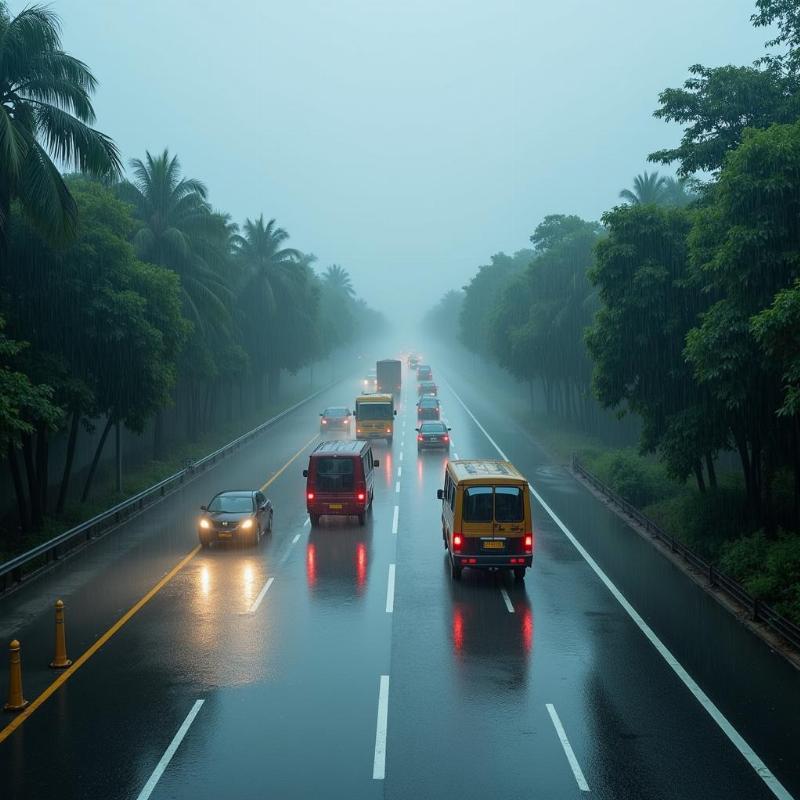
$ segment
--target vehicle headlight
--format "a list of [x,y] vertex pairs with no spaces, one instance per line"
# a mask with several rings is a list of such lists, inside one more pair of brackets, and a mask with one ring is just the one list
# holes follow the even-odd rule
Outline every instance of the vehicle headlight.
[[210,524],[208,520],[204,518],[200,520],[199,524],[201,528],[206,529],[210,528]]
[[253,525],[253,519],[251,518],[246,518],[241,522],[239,527],[243,529],[250,529]]

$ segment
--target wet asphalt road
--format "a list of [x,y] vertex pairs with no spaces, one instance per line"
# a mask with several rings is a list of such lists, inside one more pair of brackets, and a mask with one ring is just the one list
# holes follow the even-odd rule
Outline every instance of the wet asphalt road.
[[[156,769],[152,798],[579,798],[765,798],[776,797],[678,677],[544,509],[535,505],[536,559],[524,585],[503,574],[465,573],[461,584],[450,582],[442,547],[436,489],[442,485],[444,454],[415,452],[412,373],[404,372],[405,396],[392,449],[379,442],[374,511],[363,529],[355,521],[329,520],[312,532],[306,521],[302,470],[318,429],[317,406],[351,402],[358,382],[346,381],[171,497],[41,579],[0,601],[0,640],[22,640],[26,697],[33,699],[52,681],[52,604],[59,596],[66,601],[70,657],[82,653],[196,545],[195,512],[218,489],[260,486],[297,455],[265,490],[275,505],[275,530],[255,549],[218,548],[196,554],[136,615],[0,746],[1,798],[138,798]],[[453,429],[452,457],[496,457],[495,448],[456,397],[455,392],[730,722],[793,797],[800,798],[800,676],[550,460],[486,395],[455,372],[439,372],[443,411]],[[194,708],[185,736],[161,773],[157,765]],[[380,734],[382,686],[387,716],[385,748]],[[555,721],[574,750],[574,766],[568,760]],[[1,664],[0,686],[6,687],[7,667]]]

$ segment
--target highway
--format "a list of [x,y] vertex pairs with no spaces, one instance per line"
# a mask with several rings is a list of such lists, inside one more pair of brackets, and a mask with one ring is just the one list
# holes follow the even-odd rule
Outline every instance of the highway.
[[[452,457],[507,457],[527,476],[538,496],[534,507],[535,559],[524,584],[505,574],[465,572],[461,583],[451,582],[442,545],[438,490],[442,485],[445,454],[415,452],[414,374],[406,369],[394,445],[374,444],[378,467],[373,511],[364,527],[333,518],[311,531],[305,511],[303,469],[318,437],[319,413],[325,405],[351,404],[361,385],[355,373],[168,498],[53,570],[0,600],[0,641],[21,640],[25,695],[32,702],[59,676],[47,667],[53,653],[53,604],[59,597],[66,603],[68,652],[72,660],[95,648],[32,712],[0,733],[0,796],[4,798],[156,798],[486,798],[555,800],[594,797],[611,800],[800,798],[800,675],[548,457],[475,376],[430,353],[445,416],[452,429]],[[255,549],[217,547],[200,552],[194,525],[199,507],[220,489],[262,487],[275,504],[275,530]],[[8,663],[2,654],[0,688],[8,685]]]

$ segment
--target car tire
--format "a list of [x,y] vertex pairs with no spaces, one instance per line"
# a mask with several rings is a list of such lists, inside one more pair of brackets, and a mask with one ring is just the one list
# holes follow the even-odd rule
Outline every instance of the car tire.
[[461,580],[462,574],[462,567],[456,564],[454,560],[451,557],[451,578],[456,581]]
[[517,567],[513,569],[513,571],[515,580],[519,582],[524,582],[526,574],[526,567]]
[[319,526],[320,518],[320,514],[309,514],[310,524],[313,529]]
[[201,548],[204,549],[209,549],[211,545],[211,543],[210,539],[206,537],[200,536],[199,539]]

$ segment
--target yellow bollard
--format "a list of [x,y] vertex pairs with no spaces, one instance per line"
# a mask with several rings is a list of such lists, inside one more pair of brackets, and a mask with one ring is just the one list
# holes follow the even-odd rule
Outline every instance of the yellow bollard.
[[56,631],[55,656],[54,660],[50,663],[50,667],[56,669],[62,669],[68,667],[73,663],[67,657],[65,639],[64,614],[64,605],[63,601],[59,599],[55,605],[55,621]]
[[8,702],[4,706],[4,711],[13,712],[17,712],[22,710],[28,706],[29,702],[23,698],[22,689],[21,661],[20,650],[20,644],[18,640],[13,640],[10,644],[10,668]]

